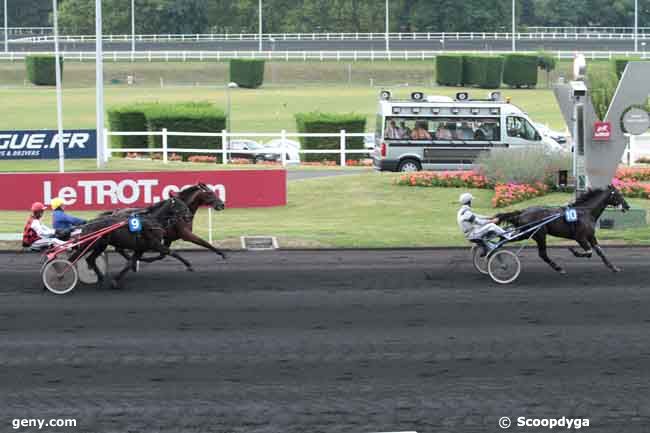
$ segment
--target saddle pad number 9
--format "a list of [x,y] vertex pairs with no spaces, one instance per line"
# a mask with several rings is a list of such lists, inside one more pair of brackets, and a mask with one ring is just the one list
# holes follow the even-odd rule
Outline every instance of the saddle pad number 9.
[[578,221],[578,215],[576,209],[572,208],[567,208],[564,213],[565,221],[568,223],[574,223]]
[[140,219],[136,216],[131,216],[128,221],[129,229],[130,233],[138,233],[142,231],[142,223]]

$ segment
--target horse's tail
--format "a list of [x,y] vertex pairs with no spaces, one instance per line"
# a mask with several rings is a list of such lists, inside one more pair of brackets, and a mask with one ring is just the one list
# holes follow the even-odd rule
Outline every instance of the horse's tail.
[[508,223],[517,226],[521,225],[519,222],[519,218],[522,213],[523,212],[519,210],[517,211],[510,212],[504,213],[500,213],[495,216],[498,220],[499,224],[504,223]]

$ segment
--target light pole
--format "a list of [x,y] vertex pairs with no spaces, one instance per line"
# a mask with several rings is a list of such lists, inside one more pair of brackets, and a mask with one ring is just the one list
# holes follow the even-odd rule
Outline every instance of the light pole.
[[[229,151],[231,146],[229,145],[230,139],[229,135],[231,130],[231,89],[238,88],[238,84],[234,82],[229,82],[226,87],[227,99],[227,110],[226,127],[226,131],[228,135],[226,137],[226,143],[222,143],[222,147],[224,144]],[[221,163],[226,164],[226,160]]]
[[386,52],[390,51],[390,44],[389,17],[389,0],[386,0],[385,5],[385,32]]
[[515,0],[512,0],[512,51],[517,51],[517,43],[515,42],[517,27],[517,17],[515,14]]
[[259,51],[261,52],[263,49],[262,37],[263,35],[263,21],[262,4],[262,0],[259,0],[259,4],[258,9],[259,9],[258,18],[259,19],[258,26],[259,36],[258,34],[259,40]]
[[8,15],[7,0],[4,0],[4,51],[8,53]]
[[56,86],[57,110],[58,147],[59,165],[59,172],[64,173],[64,151],[63,132],[62,109],[61,69],[59,45],[58,16],[58,11],[57,0],[52,0],[53,10],[54,41],[55,45],[55,64]]
[[97,165],[99,169],[103,167],[108,158],[108,154],[104,140],[104,93],[103,72],[102,17],[102,4],[101,0],[95,0],[96,18],[96,108],[96,121],[97,155]]
[[634,29],[634,51],[638,53],[638,0],[635,0],[635,8]]
[[135,52],[135,0],[131,0],[131,27],[132,41],[131,48],[132,52]]

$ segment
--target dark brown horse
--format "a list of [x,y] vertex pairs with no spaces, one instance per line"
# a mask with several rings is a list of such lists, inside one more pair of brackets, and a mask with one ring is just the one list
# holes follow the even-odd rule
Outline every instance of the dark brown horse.
[[[575,240],[585,252],[578,251],[573,248],[568,248],[577,257],[592,257],[592,248],[613,272],[617,272],[621,270],[611,263],[604,253],[598,242],[595,234],[598,220],[606,207],[613,206],[620,207],[624,212],[630,208],[623,196],[616,188],[611,185],[604,189],[594,189],[588,191],[579,197],[572,203],[568,207],[576,210],[577,222],[567,222],[564,217],[556,219],[544,226],[534,234],[533,238],[537,244],[539,256],[555,270],[561,273],[567,273],[563,268],[548,257],[546,239],[547,235],[562,238]],[[531,207],[520,211],[500,214],[496,215],[500,222],[510,223],[516,227],[521,227],[561,213],[564,214],[567,207]]]
[[[197,210],[201,207],[209,207],[218,211],[225,210],[224,202],[206,184],[200,183],[183,190],[175,196],[165,201],[172,201],[176,204],[171,207],[166,207],[160,203],[148,208],[132,208],[119,210],[102,214],[126,217],[134,213],[146,215],[158,221],[163,227],[165,231],[164,238],[164,245],[170,249],[172,243],[178,240],[186,241],[210,250],[226,259],[225,253],[193,233],[193,221]],[[136,260],[148,263],[160,260],[169,255],[182,262],[189,272],[193,270],[191,264],[176,252],[169,249],[169,253],[147,258],[141,256]],[[118,249],[118,252],[131,262],[133,257]]]

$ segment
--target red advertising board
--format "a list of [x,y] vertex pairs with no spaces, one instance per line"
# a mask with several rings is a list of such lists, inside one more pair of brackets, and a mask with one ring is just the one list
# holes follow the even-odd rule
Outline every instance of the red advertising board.
[[0,206],[0,210],[28,210],[33,202],[41,201],[48,205],[53,197],[63,198],[68,208],[76,210],[106,210],[124,207],[137,207],[146,206],[169,197],[170,193],[178,191],[187,186],[201,182],[210,186],[224,201],[227,208],[283,206],[287,204],[286,187],[286,170],[222,170],[215,171],[116,172],[68,173],[15,173],[0,174],[0,189],[4,191]]
[[611,137],[612,130],[610,122],[602,122],[598,121],[594,123],[593,140],[600,141],[609,141]]

